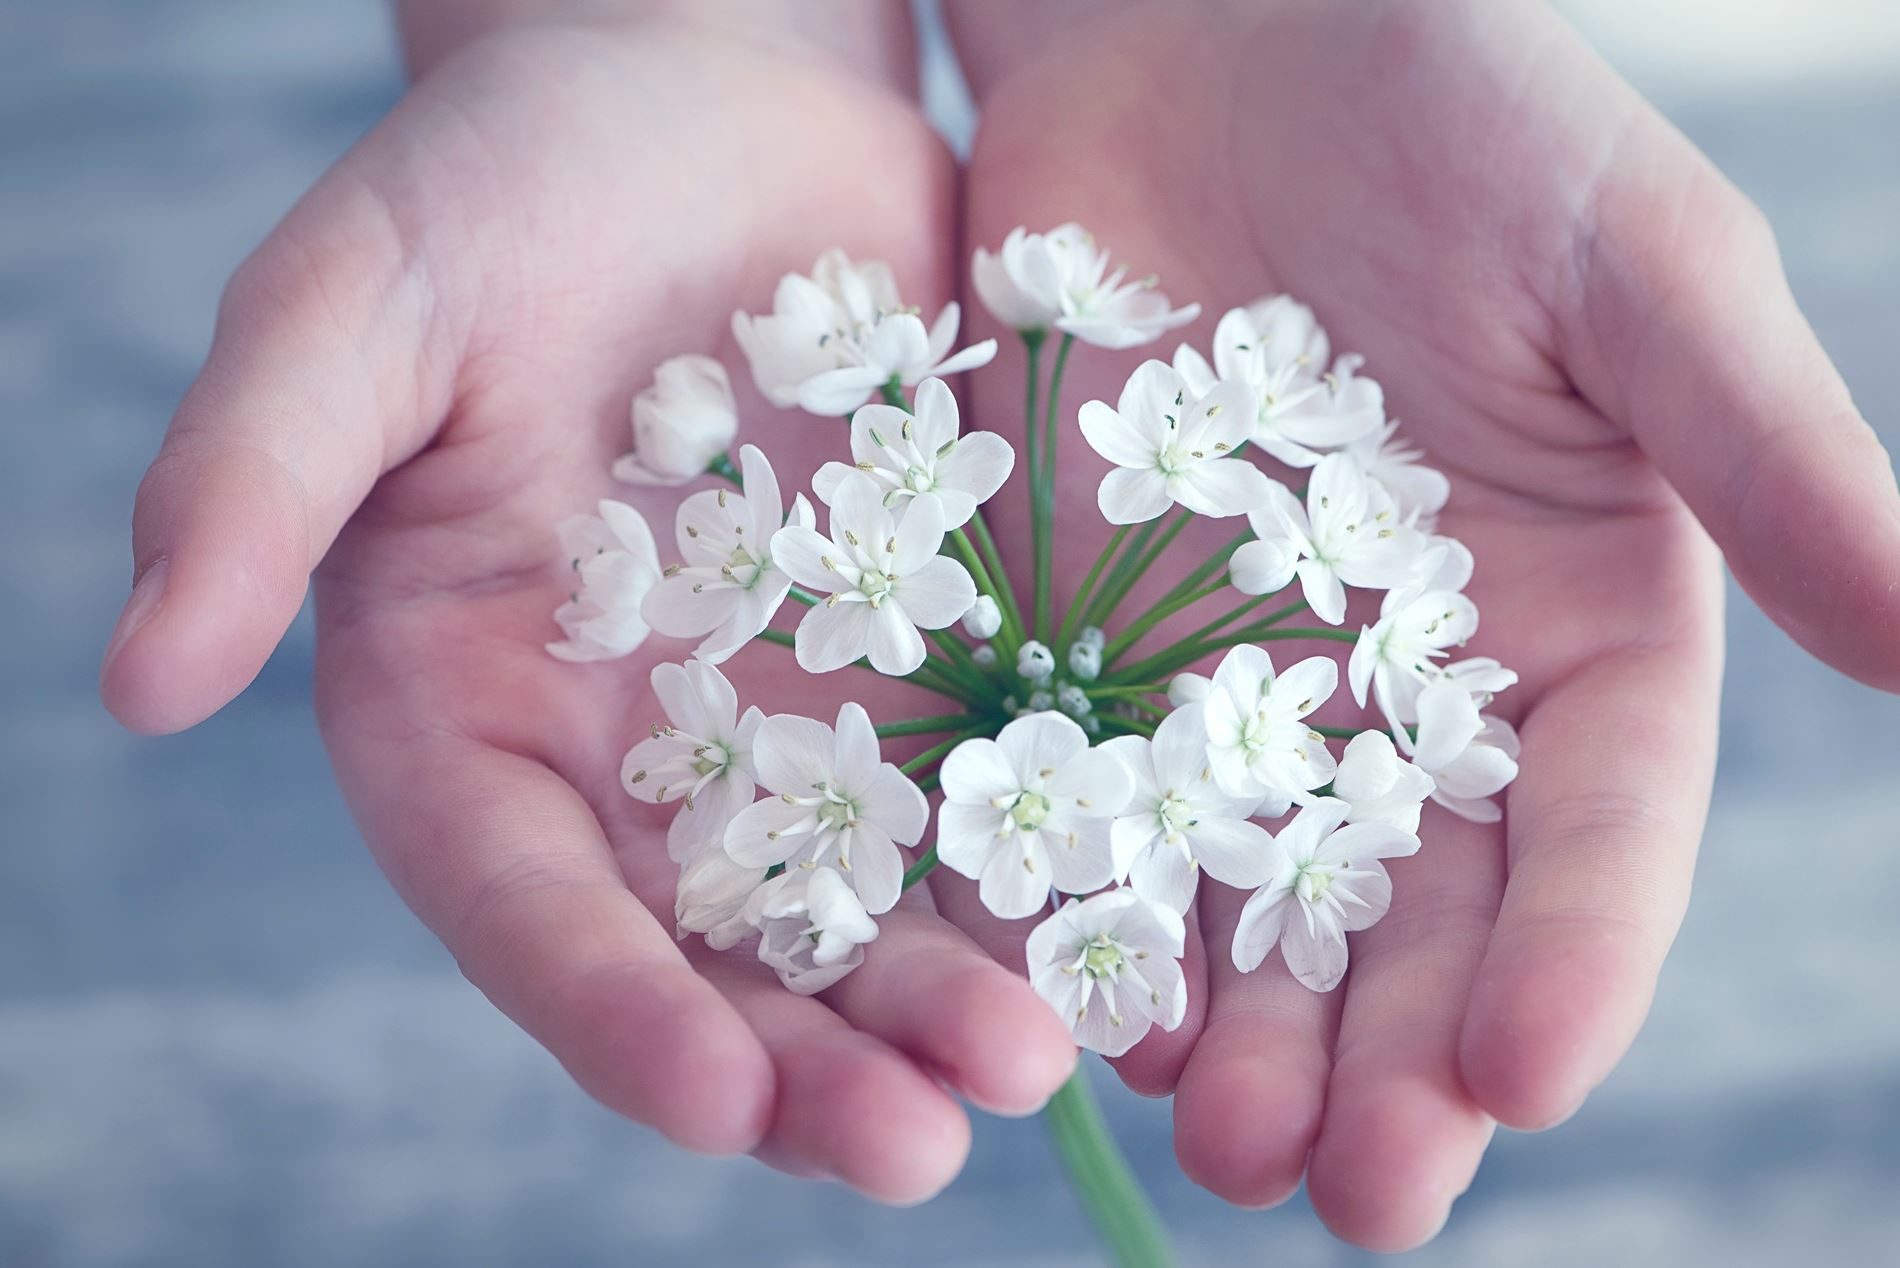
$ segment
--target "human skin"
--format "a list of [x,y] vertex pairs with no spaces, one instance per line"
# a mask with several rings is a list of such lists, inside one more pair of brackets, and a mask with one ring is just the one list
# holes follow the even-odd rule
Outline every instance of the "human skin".
[[[915,109],[908,18],[895,4],[772,5],[406,4],[413,91],[295,207],[231,282],[210,354],[141,490],[134,520],[135,592],[102,670],[106,703],[135,730],[195,725],[250,682],[317,578],[319,718],[342,783],[380,865],[478,986],[606,1104],[702,1152],[743,1152],[898,1203],[928,1197],[962,1165],[970,1129],[951,1092],[1001,1113],[1035,1110],[1074,1066],[1066,1031],[1012,970],[1011,942],[948,876],[886,918],[863,968],[817,1000],[791,996],[759,965],[674,942],[660,816],[619,791],[619,756],[655,716],[645,671],[681,650],[657,640],[620,663],[566,666],[542,652],[563,589],[551,525],[608,494],[642,507],[666,541],[670,499],[609,485],[605,466],[627,443],[626,403],[664,356],[712,349],[737,366],[725,323],[831,244],[893,263],[907,297],[929,308],[954,295],[963,271],[955,168]],[[1456,489],[1445,526],[1478,553],[1481,644],[1526,674],[1509,701],[1527,746],[1506,835],[1435,815],[1420,859],[1393,868],[1400,902],[1356,947],[1342,992],[1312,997],[1273,961],[1246,979],[1194,960],[1203,988],[1186,1027],[1121,1064],[1143,1091],[1175,1088],[1183,1165],[1214,1192],[1251,1204],[1283,1197],[1310,1158],[1313,1200],[1340,1235],[1374,1247],[1411,1244],[1438,1227],[1497,1120],[1536,1127],[1568,1113],[1629,1042],[1683,905],[1713,758],[1721,590],[1707,524],[1754,595],[1816,653],[1877,685],[1898,686],[1900,517],[1887,464],[1787,295],[1766,229],[1721,179],[1543,11],[1279,6],[1252,14],[1173,6],[1058,22],[1058,6],[950,7],[986,115],[962,208],[971,244],[1074,216],[1177,295],[1220,306],[1291,288],[1357,351]],[[862,683],[788,675],[779,649],[754,647],[728,666],[744,700],[827,718]],[[839,424],[766,409],[743,385],[741,407],[788,490],[802,486]],[[1007,431],[1021,410],[1007,372],[978,376],[969,422]],[[1133,360],[1078,357],[1071,400],[1107,396]],[[886,683],[870,706],[881,719],[939,711],[922,693]],[[1215,945],[1239,901],[1210,895],[1198,920]],[[1093,517],[1093,480],[1064,481],[1065,507]]]

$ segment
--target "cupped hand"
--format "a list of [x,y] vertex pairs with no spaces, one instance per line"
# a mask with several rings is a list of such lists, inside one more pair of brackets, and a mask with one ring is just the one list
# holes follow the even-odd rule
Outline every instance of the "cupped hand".
[[[1503,826],[1473,825],[1428,806],[1421,853],[1391,866],[1396,898],[1385,921],[1355,938],[1347,984],[1323,996],[1294,983],[1277,956],[1248,976],[1226,954],[1242,894],[1204,885],[1188,1024],[1121,1062],[1125,1079],[1147,1092],[1176,1091],[1177,1152],[1190,1175],[1236,1203],[1271,1204],[1306,1180],[1317,1211],[1344,1238],[1375,1248],[1408,1247],[1434,1234],[1471,1178],[1495,1125],[1544,1128],[1571,1114],[1634,1038],[1686,903],[1714,765],[1722,638],[1720,549],[1748,592],[1809,651],[1873,685],[1900,688],[1900,508],[1890,464],[1793,302],[1763,219],[1697,152],[1542,6],[1481,4],[1016,5],[995,0],[949,10],[983,113],[968,178],[967,245],[996,245],[1012,226],[1082,221],[1134,276],[1154,271],[1174,301],[1203,300],[1199,344],[1222,309],[1285,290],[1313,304],[1339,349],[1362,352],[1407,433],[1454,482],[1442,529],[1473,548],[1482,625],[1472,648],[1522,672],[1499,706],[1522,729],[1523,757]],[[1078,350],[1066,410],[1090,396],[1111,400],[1135,360]],[[1101,467],[1069,431],[1063,482],[1074,523],[1100,522],[1091,503]],[[987,427],[1019,408],[1001,373],[980,379],[975,407]],[[1071,586],[1100,544],[1059,533]],[[946,880],[940,904],[971,909]],[[1008,931],[986,937],[1007,956]]]
[[[406,99],[305,197],[231,282],[211,352],[139,494],[134,535],[139,582],[103,669],[106,701],[133,728],[168,732],[198,722],[245,686],[285,631],[316,568],[319,716],[343,786],[382,867],[475,983],[604,1103],[700,1151],[751,1151],[793,1172],[834,1176],[884,1200],[915,1201],[947,1183],[967,1152],[969,1124],[950,1091],[1003,1113],[1035,1110],[1071,1071],[1076,1053],[1048,1007],[913,894],[887,918],[866,965],[820,1000],[788,994],[758,962],[675,944],[663,821],[620,791],[619,759],[660,715],[646,681],[651,665],[687,650],[656,639],[626,661],[565,665],[544,652],[564,585],[553,525],[611,495],[645,508],[669,556],[675,492],[652,497],[609,485],[607,464],[628,445],[627,402],[665,356],[729,349],[729,314],[767,303],[775,279],[834,244],[892,262],[908,295],[943,298],[952,287],[953,167],[908,98],[910,31],[890,6],[833,6],[819,48],[762,5],[746,16],[566,25],[550,16],[476,35],[410,22],[420,79]],[[786,673],[790,652],[758,643],[726,666],[747,702],[827,718],[863,684]],[[841,441],[841,423],[767,410],[751,393],[747,438],[766,448],[790,491]],[[875,716],[903,716],[902,685],[867,700]]]

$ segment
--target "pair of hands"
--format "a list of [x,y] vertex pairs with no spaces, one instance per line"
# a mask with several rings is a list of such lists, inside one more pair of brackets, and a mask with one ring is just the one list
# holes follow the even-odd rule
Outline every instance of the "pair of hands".
[[[649,811],[619,791],[618,759],[654,713],[645,673],[670,647],[605,666],[564,666],[541,651],[560,592],[551,525],[602,495],[607,462],[626,446],[626,403],[663,356],[724,347],[727,317],[829,245],[892,262],[909,298],[929,306],[958,292],[972,245],[1078,218],[1131,267],[1211,312],[1282,289],[1311,302],[1343,348],[1357,350],[1455,493],[1443,527],[1477,553],[1480,644],[1524,675],[1505,701],[1525,748],[1501,827],[1431,815],[1422,856],[1392,865],[1397,897],[1387,920],[1357,938],[1347,986],[1313,996],[1274,963],[1246,977],[1190,942],[1188,1021],[1119,1063],[1137,1090],[1175,1094],[1178,1153],[1190,1176],[1236,1203],[1281,1201],[1305,1175],[1317,1210],[1347,1240],[1392,1249],[1429,1238],[1470,1179],[1495,1124],[1546,1127],[1571,1113],[1634,1037],[1685,904],[1713,766],[1721,648],[1720,544],[1749,593],[1813,653],[1871,684],[1900,690],[1900,508],[1889,463],[1793,303],[1761,217],[1542,6],[1278,1],[1264,6],[961,2],[948,15],[984,115],[962,182],[913,101],[907,14],[879,0],[804,6],[537,6],[490,0],[404,10],[416,87],[294,210],[231,282],[211,352],[139,494],[133,534],[139,581],[103,668],[105,700],[134,729],[167,732],[197,723],[244,688],[284,632],[317,570],[319,715],[343,786],[389,878],[484,992],[603,1102],[695,1150],[741,1152],[901,1203],[933,1194],[962,1165],[970,1128],[951,1092],[1003,1114],[1035,1110],[1073,1068],[1063,1026],[1017,975],[1021,932],[987,918],[967,881],[944,874],[888,918],[864,968],[819,999],[792,997],[755,964],[673,941],[671,872]],[[827,717],[840,684],[795,677],[760,647],[728,666],[747,700]],[[839,424],[753,408],[748,431],[796,485]],[[993,371],[964,403],[971,425],[1013,429],[1020,378]],[[1133,359],[1078,354],[1066,399],[1113,398]],[[1242,897],[1206,885],[1196,921],[1209,946],[1225,947]],[[998,533],[1026,576],[1019,494],[1004,493]],[[1092,517],[1088,460],[1074,444],[1068,506]],[[1100,543],[1080,540],[1057,577],[1078,575]]]

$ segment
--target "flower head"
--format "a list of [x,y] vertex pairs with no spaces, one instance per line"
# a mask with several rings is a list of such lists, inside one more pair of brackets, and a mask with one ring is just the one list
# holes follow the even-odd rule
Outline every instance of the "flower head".
[[1152,740],[1132,735],[1113,739],[1100,746],[1123,760],[1133,777],[1133,795],[1111,830],[1118,871],[1143,898],[1184,914],[1192,903],[1202,869],[1222,884],[1250,889],[1265,882],[1272,866],[1272,838],[1266,829],[1250,820],[1259,799],[1226,793],[1213,780],[1207,756],[1207,734],[1202,705],[1192,705],[1175,710],[1159,723]]
[[931,376],[946,376],[985,365],[995,356],[996,342],[989,339],[950,356],[960,322],[960,307],[948,303],[927,329],[916,310],[902,306],[890,266],[879,261],[854,264],[842,251],[832,250],[819,257],[810,277],[790,273],[779,281],[772,315],[752,316],[736,311],[732,321],[734,335],[748,359],[759,391],[781,409],[799,405],[811,413],[836,416],[852,412],[890,381],[914,385]]
[[1046,901],[1051,886],[1072,893],[1088,892],[1107,884],[1117,872],[1111,841],[1112,817],[1121,812],[1133,788],[1127,767],[1110,752],[1090,748],[1087,733],[1075,722],[1061,713],[1039,712],[1011,721],[993,738],[968,739],[952,751],[942,766],[938,850],[939,861],[961,874],[978,880],[980,900],[994,913],[1010,920],[1034,914]]
[[754,891],[744,910],[748,922],[762,931],[757,957],[776,971],[783,985],[799,995],[815,994],[839,980],[864,962],[863,946],[876,938],[879,929],[857,894],[838,872],[826,867],[786,872]]
[[1270,483],[1266,500],[1248,513],[1257,540],[1243,545],[1230,561],[1230,575],[1242,593],[1271,593],[1286,584],[1289,561],[1313,612],[1329,624],[1338,624],[1345,618],[1346,585],[1382,589],[1405,586],[1414,576],[1426,544],[1423,536],[1402,520],[1390,496],[1348,456],[1336,454],[1322,458],[1314,468],[1304,507],[1281,485]]
[[1329,373],[1329,341],[1309,307],[1282,294],[1224,313],[1213,338],[1214,365],[1185,343],[1176,350],[1174,365],[1196,393],[1205,393],[1217,382],[1239,383],[1249,390],[1254,407],[1255,430],[1251,438],[1274,457],[1292,467],[1311,467],[1323,455],[1376,430],[1384,420],[1383,394],[1376,382],[1355,376],[1361,358],[1343,356]]
[[560,660],[583,662],[623,657],[641,645],[649,635],[649,624],[642,616],[642,603],[661,578],[656,546],[646,520],[633,508],[617,501],[601,500],[597,516],[574,516],[560,524],[557,530],[562,547],[579,580],[580,589],[553,614],[566,638],[545,645],[548,652]]
[[1237,922],[1232,949],[1233,964],[1244,973],[1254,970],[1277,944],[1292,975],[1313,991],[1331,991],[1343,979],[1349,960],[1345,934],[1370,927],[1386,913],[1392,899],[1391,881],[1380,860],[1413,854],[1419,847],[1418,837],[1387,825],[1366,823],[1343,826],[1348,809],[1343,802],[1327,797],[1303,809],[1276,837],[1277,856],[1274,877],[1248,899]]
[[724,453],[737,433],[738,420],[731,386],[723,366],[711,357],[691,355],[671,358],[657,366],[652,385],[635,396],[632,406],[633,451],[616,460],[611,470],[616,479],[639,485],[680,485],[702,476],[715,458]]
[[944,537],[941,507],[935,500],[917,502],[898,522],[871,477],[854,472],[838,486],[829,519],[829,539],[805,525],[788,525],[772,540],[772,556],[790,577],[827,598],[807,611],[796,631],[796,655],[800,667],[815,674],[840,669],[867,655],[874,669],[897,677],[912,673],[924,662],[926,651],[919,629],[943,629],[965,616],[977,597],[973,580],[961,564],[939,553]]
[[[1448,656],[1450,648],[1468,640],[1478,628],[1477,607],[1464,594],[1442,589],[1404,590],[1387,594],[1378,622],[1362,629],[1348,662],[1348,678],[1356,702],[1364,706],[1370,690],[1397,737],[1403,737],[1405,724],[1417,721],[1417,698],[1420,691],[1443,672],[1434,662]],[[1514,681],[1516,675],[1500,671]]]
[[913,499],[937,501],[945,531],[962,528],[1007,479],[1014,464],[1014,449],[996,432],[976,432],[959,437],[959,417],[956,399],[941,379],[930,378],[917,387],[914,414],[890,405],[868,404],[857,410],[851,422],[851,448],[855,464],[828,462],[814,476],[813,489],[829,505],[851,475],[861,472],[876,481],[886,506],[901,513]]
[[[773,562],[769,543],[784,519],[780,488],[770,463],[754,445],[740,449],[744,493],[714,488],[690,495],[679,506],[676,543],[683,562],[668,568],[641,605],[642,616],[660,633],[675,638],[703,638],[694,655],[714,664],[724,661],[763,630],[788,593],[791,582]],[[789,522],[809,526],[814,516],[802,494],[794,501]]]
[[731,819],[753,800],[755,784],[751,747],[764,714],[754,706],[740,716],[736,691],[714,665],[694,660],[685,665],[661,664],[651,672],[651,685],[666,714],[667,723],[653,725],[650,735],[628,751],[621,767],[622,785],[633,798],[651,804],[684,802],[668,828],[668,851],[680,863],[721,841]]
[[999,254],[978,247],[973,259],[972,280],[980,299],[998,320],[1016,330],[1055,328],[1095,346],[1120,350],[1150,342],[1165,331],[1193,321],[1201,309],[1197,303],[1173,310],[1167,296],[1154,289],[1154,279],[1125,281],[1125,268],[1109,273],[1109,256],[1080,225],[1069,223],[1041,235],[1019,227],[1007,234]]
[[1497,822],[1503,814],[1492,797],[1517,777],[1520,746],[1515,730],[1504,720],[1481,714],[1471,689],[1474,677],[1444,672],[1417,696],[1418,728],[1414,762],[1434,780],[1432,799],[1461,817],[1476,822]]
[[1265,649],[1245,644],[1230,650],[1220,663],[1204,701],[1208,763],[1220,788],[1232,796],[1305,800],[1308,792],[1330,782],[1337,766],[1321,737],[1303,722],[1331,696],[1337,684],[1337,666],[1323,655],[1304,659],[1277,675]]
[[1187,991],[1179,960],[1184,952],[1186,930],[1179,914],[1124,887],[1079,900],[1071,898],[1030,933],[1025,948],[1032,986],[1069,1025],[1077,1045],[1113,1058],[1127,1051],[1155,1025],[1172,1032],[1185,1016]]
[[771,795],[738,813],[723,838],[727,853],[739,864],[754,868],[786,863],[790,869],[836,867],[852,884],[867,910],[877,915],[893,907],[901,891],[904,862],[898,846],[915,844],[922,836],[928,816],[927,802],[919,788],[892,763],[882,761],[875,730],[860,704],[849,702],[840,707],[835,728],[798,715],[772,715],[760,725],[753,745],[758,780]]
[[1204,394],[1192,394],[1181,376],[1163,362],[1150,360],[1138,367],[1126,384],[1114,409],[1099,401],[1085,402],[1079,414],[1080,428],[1093,449],[1118,467],[1104,478],[1098,493],[1098,507],[1111,524],[1125,524],[1149,521],[1178,503],[1194,513],[1217,517],[1243,514],[1262,500],[1271,482],[1258,468],[1231,455],[1248,440],[1252,430],[1245,391],[1235,385],[1217,384]]

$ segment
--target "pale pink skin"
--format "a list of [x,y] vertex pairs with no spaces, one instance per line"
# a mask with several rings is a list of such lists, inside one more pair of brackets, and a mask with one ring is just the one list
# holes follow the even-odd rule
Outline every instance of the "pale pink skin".
[[[675,944],[661,816],[619,790],[619,757],[655,714],[645,670],[686,650],[658,638],[626,661],[575,667],[543,652],[563,590],[551,526],[610,490],[605,469],[625,445],[626,401],[665,356],[711,349],[734,367],[747,434],[776,459],[787,496],[845,436],[840,425],[764,408],[739,370],[726,321],[831,244],[893,263],[907,298],[934,310],[965,277],[969,247],[1074,217],[1179,301],[1203,300],[1202,342],[1223,308],[1284,288],[1309,301],[1455,486],[1443,526],[1477,553],[1478,643],[1525,676],[1502,703],[1525,741],[1503,828],[1472,826],[1428,806],[1421,854],[1395,863],[1392,914],[1354,941],[1349,981],[1326,997],[1295,984],[1276,958],[1244,978],[1224,958],[1242,895],[1208,884],[1190,934],[1190,1016],[1119,1063],[1132,1086],[1177,1094],[1178,1153],[1191,1176],[1235,1202],[1281,1201],[1306,1171],[1315,1207],[1349,1241],[1393,1249],[1429,1238],[1471,1176],[1495,1121],[1531,1128],[1561,1121],[1608,1072],[1635,1033],[1685,903],[1714,757],[1722,594],[1712,533],[1751,593],[1810,651],[1875,686],[1900,689],[1900,511],[1889,464],[1791,300],[1760,216],[1553,17],[1536,5],[1393,5],[1153,6],[1130,12],[972,0],[948,7],[986,115],[967,183],[961,249],[954,168],[914,111],[902,6],[828,5],[829,28],[780,32],[790,6],[744,4],[733,28],[542,17],[515,27],[514,0],[411,6],[404,17],[419,85],[297,208],[232,282],[214,348],[139,496],[134,557],[153,578],[104,666],[105,700],[135,730],[165,732],[198,723],[248,684],[294,614],[318,559],[319,713],[344,787],[390,879],[483,990],[605,1103],[697,1150],[744,1152],[896,1202],[927,1197],[962,1165],[969,1123],[937,1078],[990,1109],[1033,1110],[1072,1068],[1065,1029],[1015,974],[1026,927],[987,920],[963,880],[945,875],[887,919],[862,968],[819,1000],[790,996],[761,965]],[[760,645],[725,666],[746,702],[828,718],[859,678],[796,681],[781,650]],[[1017,427],[1020,379],[1007,368],[980,374],[965,426]],[[1114,396],[1139,354],[1076,354],[1068,401]],[[1093,523],[1098,460],[1070,440],[1063,514]],[[622,487],[670,555],[671,497]],[[1024,577],[1018,483],[993,516]],[[879,689],[880,719],[941,709],[909,689]],[[932,911],[933,900],[1010,967]]]

